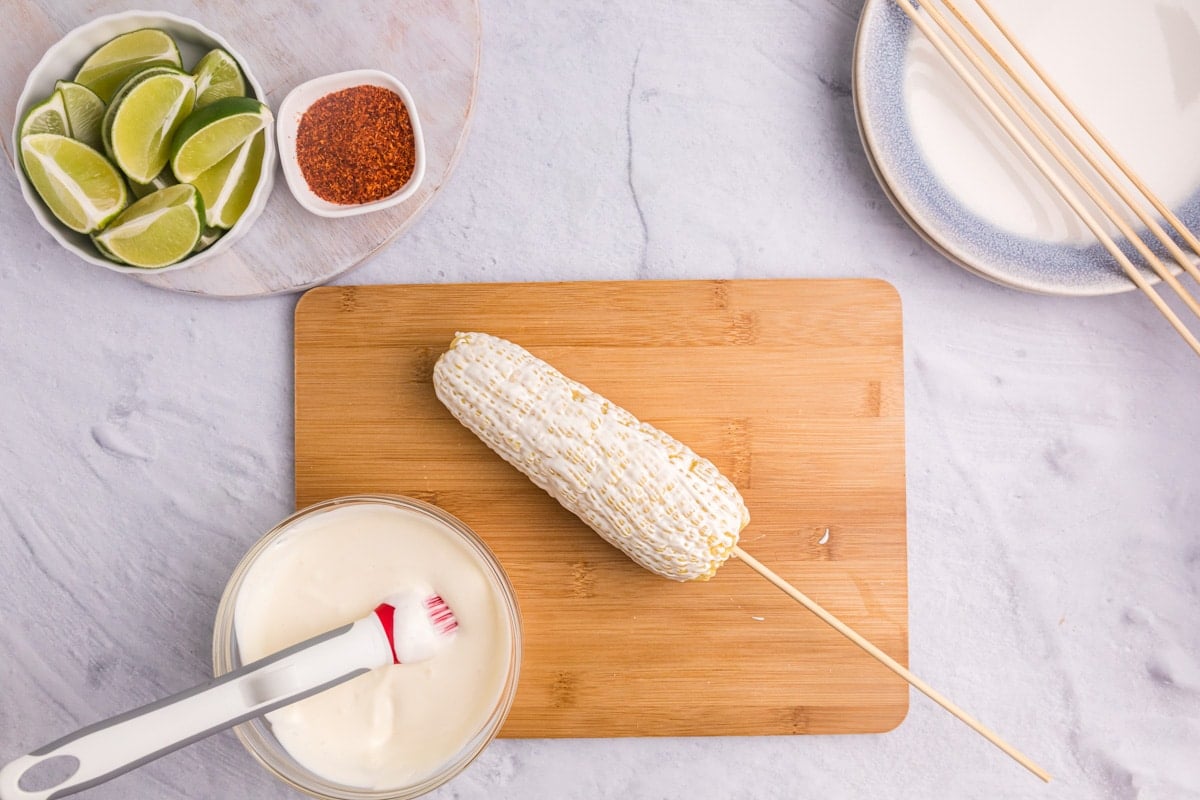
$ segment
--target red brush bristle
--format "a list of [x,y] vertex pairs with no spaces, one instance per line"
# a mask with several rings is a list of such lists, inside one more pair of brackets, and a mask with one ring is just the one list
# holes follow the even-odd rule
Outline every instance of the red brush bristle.
[[444,635],[448,635],[457,629],[458,625],[455,615],[451,609],[440,595],[432,595],[425,600],[425,606],[429,614],[429,618],[438,632]]

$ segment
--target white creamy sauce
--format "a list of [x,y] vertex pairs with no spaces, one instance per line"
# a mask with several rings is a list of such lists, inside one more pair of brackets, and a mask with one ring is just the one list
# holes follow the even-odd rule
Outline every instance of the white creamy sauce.
[[[1170,207],[1187,200],[1200,184],[1200,4],[1192,0],[992,0],[991,6],[1043,68],[1124,159]],[[969,210],[1007,232],[1034,239],[1084,245],[1096,239],[1016,146],[915,26],[909,38],[904,90],[915,140],[936,178]],[[959,5],[998,44],[1003,39],[969,0]],[[1005,42],[999,50],[1018,59]],[[1108,230],[1116,231],[1089,202]]]
[[407,510],[381,506],[353,506],[331,510],[301,521],[261,554],[246,576],[235,610],[235,631],[243,662],[253,661],[310,637],[367,616],[389,593],[432,586],[451,606],[459,624],[455,638],[428,662],[383,667],[267,715],[276,738],[299,763],[328,780],[355,787],[390,789],[409,786],[429,776],[456,755],[491,715],[505,683],[512,645],[501,596],[488,577],[479,555],[435,522]]

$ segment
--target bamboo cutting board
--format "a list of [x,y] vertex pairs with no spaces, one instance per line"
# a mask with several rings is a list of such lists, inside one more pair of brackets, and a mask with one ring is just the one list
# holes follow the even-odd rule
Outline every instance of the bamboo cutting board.
[[518,697],[502,735],[517,737],[578,737],[882,732],[897,726],[907,712],[907,685],[733,558],[707,583],[676,584],[640,569],[487,449],[443,409],[432,391],[431,368],[456,330],[480,330],[510,339],[711,459],[742,491],[752,516],[741,545],[903,663],[907,657],[906,531],[901,313],[899,297],[887,283],[869,280],[767,280],[330,287],[309,291],[297,304],[295,324],[295,440],[297,505],[362,492],[406,494],[435,503],[470,525],[493,548],[516,587],[524,621],[525,645]]

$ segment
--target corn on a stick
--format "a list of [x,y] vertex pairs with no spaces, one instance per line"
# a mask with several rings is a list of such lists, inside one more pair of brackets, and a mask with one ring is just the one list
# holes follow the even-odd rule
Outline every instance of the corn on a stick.
[[640,565],[660,576],[679,581],[710,578],[731,554],[750,515],[737,489],[713,464],[662,431],[647,424],[509,341],[481,333],[459,333],[434,368],[434,390],[453,415],[503,458]]
[[749,522],[749,514],[736,487],[711,464],[681,443],[571,379],[516,344],[482,333],[458,333],[433,370],[436,395],[454,416],[496,452],[637,563],[660,576],[679,581],[710,578],[732,554],[888,668],[1046,782],[1051,778],[1045,771],[914,674],[738,546],[739,531]]

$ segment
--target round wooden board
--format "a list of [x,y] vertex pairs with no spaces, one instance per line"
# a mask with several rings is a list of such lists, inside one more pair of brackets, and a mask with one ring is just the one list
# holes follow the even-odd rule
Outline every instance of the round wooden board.
[[[406,84],[414,98],[425,137],[427,165],[424,183],[413,197],[393,209],[342,219],[324,219],[308,213],[294,200],[278,167],[274,189],[263,213],[246,236],[222,256],[189,269],[134,278],[154,286],[184,292],[223,297],[257,296],[302,290],[327,282],[362,263],[413,223],[447,179],[459,156],[469,128],[477,83],[481,38],[478,0],[391,0],[387,3],[358,0],[297,5],[286,0],[265,0],[251,4],[228,0],[181,0],[162,4],[162,9],[193,19],[224,36],[240,52],[265,90],[265,99],[274,111],[292,87],[318,75],[358,68],[375,68],[390,72]],[[72,28],[98,16],[125,10],[127,3],[105,0],[81,6],[45,0],[16,0],[8,14],[9,25],[22,33],[0,49],[0,123],[6,152],[15,114],[15,106],[27,76],[48,48]]]

